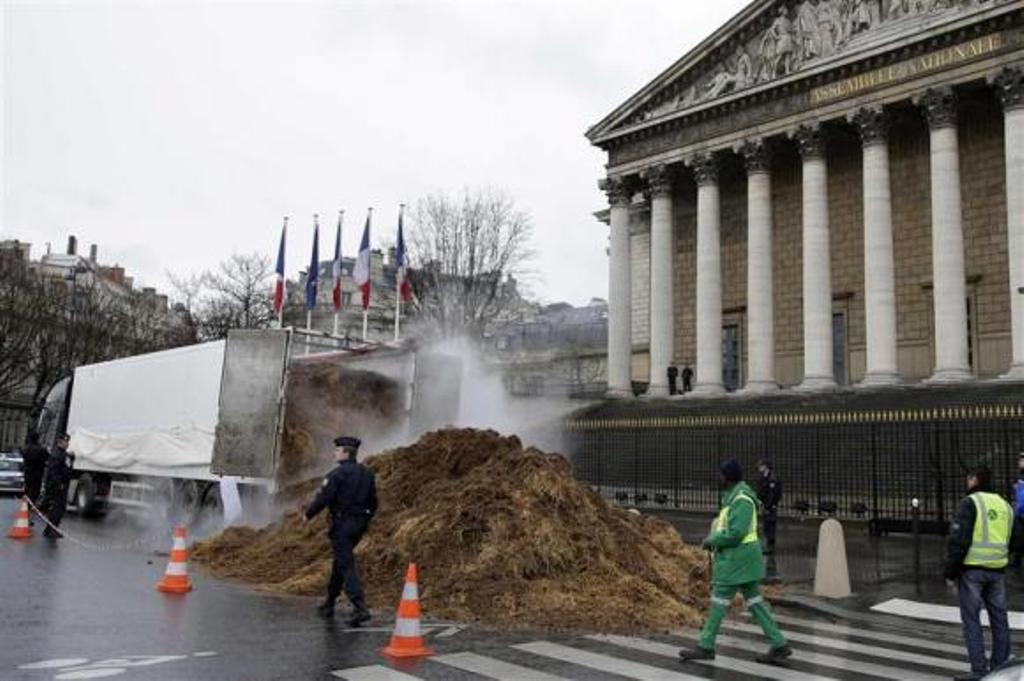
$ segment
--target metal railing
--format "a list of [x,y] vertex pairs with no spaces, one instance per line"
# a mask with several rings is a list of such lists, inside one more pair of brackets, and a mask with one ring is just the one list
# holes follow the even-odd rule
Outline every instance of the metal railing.
[[691,414],[587,418],[578,416],[568,422],[569,451],[577,478],[589,483],[610,500],[625,505],[712,511],[718,506],[718,465],[727,457],[737,457],[752,481],[760,457],[770,458],[783,486],[783,515],[831,515],[868,520],[875,532],[910,531],[912,498],[920,499],[921,531],[942,532],[964,494],[966,470],[983,458],[991,466],[996,490],[1008,494],[1015,479],[1018,453],[1024,452],[1024,407],[1019,404],[976,405],[927,409],[800,411],[765,413]]

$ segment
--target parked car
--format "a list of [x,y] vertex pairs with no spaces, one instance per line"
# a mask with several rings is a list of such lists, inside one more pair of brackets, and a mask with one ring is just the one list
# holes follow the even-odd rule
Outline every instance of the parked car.
[[21,455],[17,453],[6,453],[0,452],[0,492],[8,492],[21,493],[24,489],[24,464]]

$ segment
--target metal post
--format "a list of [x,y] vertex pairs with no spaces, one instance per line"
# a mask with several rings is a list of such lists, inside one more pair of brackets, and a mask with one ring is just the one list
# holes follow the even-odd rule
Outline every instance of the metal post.
[[916,592],[920,593],[921,587],[921,565],[920,520],[920,503],[919,499],[915,497],[911,501],[912,510],[913,559],[914,579]]

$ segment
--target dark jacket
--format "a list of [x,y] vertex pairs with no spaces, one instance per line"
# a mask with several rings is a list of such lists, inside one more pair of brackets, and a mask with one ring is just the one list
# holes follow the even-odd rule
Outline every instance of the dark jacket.
[[775,476],[773,471],[769,469],[768,474],[759,476],[756,485],[756,493],[764,509],[769,512],[775,512],[781,500],[782,492],[782,488],[781,484]]
[[[977,514],[975,505],[968,495],[962,500],[950,527],[944,571],[945,579],[954,580],[959,578],[965,568],[963,564],[973,540],[974,526]],[[1024,530],[1020,520],[1014,516],[1009,544],[1010,551],[1020,551],[1022,542],[1024,542]],[[978,569],[1002,573],[1005,569],[986,568],[972,565],[969,569]]]
[[51,486],[55,489],[59,487],[63,488],[67,486],[71,479],[73,467],[74,454],[67,451],[62,451],[54,448],[49,455],[46,466],[46,485],[49,490]]
[[326,476],[316,497],[306,510],[305,514],[307,518],[312,518],[326,507],[330,509],[332,523],[337,523],[349,516],[369,520],[377,511],[377,501],[374,472],[353,460],[344,460]]
[[29,445],[21,450],[21,454],[24,464],[24,474],[26,482],[27,487],[31,481],[41,482],[46,469],[49,454],[45,448],[39,445]]

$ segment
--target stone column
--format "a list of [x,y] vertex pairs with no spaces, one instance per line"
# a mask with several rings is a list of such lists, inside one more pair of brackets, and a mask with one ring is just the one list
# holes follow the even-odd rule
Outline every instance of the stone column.
[[804,379],[797,389],[806,390],[826,390],[836,387],[833,375],[832,308],[827,165],[823,135],[820,125],[800,127],[794,134],[802,158],[802,268],[804,363]]
[[694,394],[714,395],[724,393],[722,377],[722,323],[720,233],[720,198],[718,182],[718,161],[712,153],[695,157],[691,162],[698,187],[697,197],[696,326],[696,358]]
[[891,385],[899,382],[897,358],[896,319],[892,208],[888,144],[888,118],[881,108],[863,108],[850,116],[849,120],[858,128],[863,144],[863,218],[866,346],[866,371],[862,385]]
[[673,313],[673,279],[672,182],[670,171],[665,165],[659,165],[647,171],[643,176],[647,183],[651,204],[650,279],[650,372],[648,395],[652,397],[667,397],[669,393],[667,370],[673,359],[674,318]]
[[1005,378],[1024,381],[1024,282],[1024,65],[1004,69],[995,80],[1005,112],[1005,132],[1007,219],[1011,313],[1011,367]]
[[744,391],[754,393],[772,392],[779,388],[775,379],[772,236],[772,210],[770,160],[770,151],[763,140],[745,142],[739,150],[745,161],[748,180],[747,294],[747,336],[748,376]]
[[956,108],[955,96],[950,88],[928,90],[916,103],[923,108],[930,128],[932,247],[935,353],[936,364],[930,382],[955,382],[971,378],[967,346],[966,289]]
[[607,363],[608,385],[607,396],[615,398],[632,397],[631,376],[632,347],[631,330],[631,265],[630,254],[629,209],[632,192],[625,179],[610,177],[601,182],[600,186],[607,194],[610,205],[609,307],[608,312],[608,352]]

